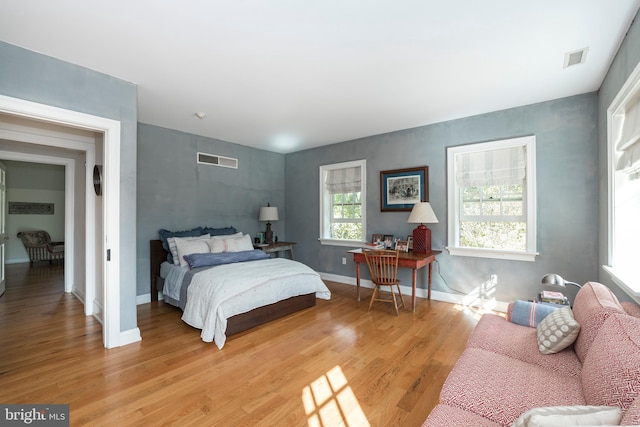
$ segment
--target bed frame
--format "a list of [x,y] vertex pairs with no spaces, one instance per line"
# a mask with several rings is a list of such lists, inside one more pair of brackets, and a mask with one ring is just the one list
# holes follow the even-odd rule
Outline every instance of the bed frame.
[[[248,312],[233,316],[228,319],[226,335],[229,336],[293,313],[316,305],[316,298],[315,293],[308,294],[289,298],[285,300],[254,309]],[[151,301],[158,301],[158,289],[163,289],[164,281],[160,276],[160,267],[161,263],[167,260],[167,252],[162,246],[161,240],[150,240],[150,283]]]

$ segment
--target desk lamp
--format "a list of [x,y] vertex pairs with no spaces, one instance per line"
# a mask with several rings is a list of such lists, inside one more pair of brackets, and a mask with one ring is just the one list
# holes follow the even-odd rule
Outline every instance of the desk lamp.
[[424,225],[424,223],[438,223],[438,220],[429,202],[420,202],[415,204],[408,219],[407,223],[420,223],[413,231],[413,253],[427,253],[431,251],[431,230]]
[[541,281],[542,284],[548,286],[566,287],[566,285],[572,285],[581,288],[582,286],[574,282],[564,280],[561,276],[557,274],[550,273],[544,275]]

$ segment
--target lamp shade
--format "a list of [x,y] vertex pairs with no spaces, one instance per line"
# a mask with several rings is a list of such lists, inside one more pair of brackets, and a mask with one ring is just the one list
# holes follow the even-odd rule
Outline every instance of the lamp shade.
[[268,207],[262,207],[260,208],[259,217],[259,221],[267,221],[265,222],[273,221],[277,221],[279,220],[278,213],[278,208],[276,207],[266,206]]
[[410,223],[438,223],[438,220],[429,202],[420,202],[415,204],[411,212],[407,222]]
[[541,281],[542,284],[547,286],[566,287],[566,285],[572,285],[581,288],[582,286],[574,282],[567,281],[557,274],[550,273],[544,275]]

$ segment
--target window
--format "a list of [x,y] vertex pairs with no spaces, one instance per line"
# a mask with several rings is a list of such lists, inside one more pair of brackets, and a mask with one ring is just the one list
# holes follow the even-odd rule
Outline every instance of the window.
[[608,110],[609,191],[609,215],[608,234],[609,256],[608,264],[605,268],[620,287],[632,296],[640,297],[640,274],[637,268],[637,245],[640,240],[640,178],[640,65],[630,77]]
[[449,244],[448,249],[452,255],[470,256],[534,261],[536,253],[535,188],[535,136],[526,137],[448,148],[448,238]]
[[330,244],[350,246],[364,241],[365,232],[366,190],[365,179],[366,173],[366,160],[359,160],[350,162],[321,166],[320,171],[320,240],[322,244]]

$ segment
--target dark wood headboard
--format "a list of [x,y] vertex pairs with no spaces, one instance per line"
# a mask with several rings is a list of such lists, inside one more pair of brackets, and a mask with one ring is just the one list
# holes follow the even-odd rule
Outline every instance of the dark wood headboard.
[[150,287],[151,301],[158,301],[158,294],[157,281],[160,277],[160,267],[161,263],[167,260],[167,251],[163,248],[161,240],[150,240]]

